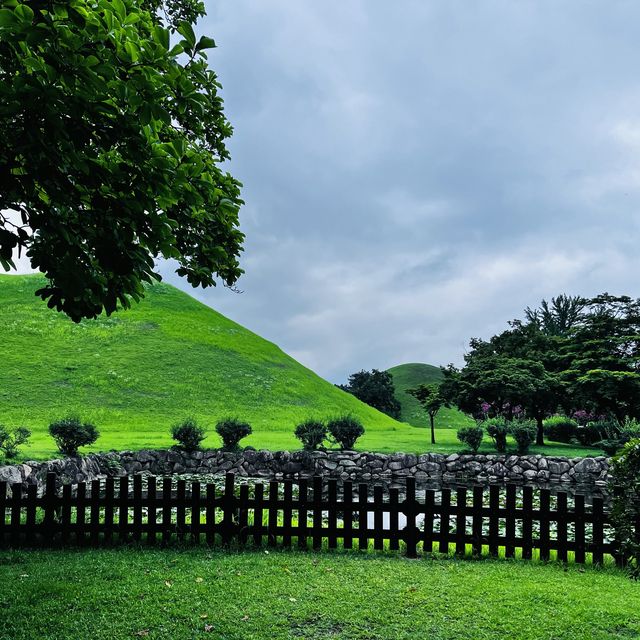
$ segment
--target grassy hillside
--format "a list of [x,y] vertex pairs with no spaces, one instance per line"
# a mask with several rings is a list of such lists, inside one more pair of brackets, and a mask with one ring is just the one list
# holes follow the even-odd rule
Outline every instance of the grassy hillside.
[[[429,424],[429,419],[417,399],[405,392],[409,389],[414,388],[421,384],[428,384],[440,381],[443,375],[439,367],[421,363],[409,363],[390,368],[388,372],[392,374],[396,391],[396,397],[401,405],[401,420],[415,426],[426,428]],[[441,429],[457,429],[466,425],[473,424],[473,420],[455,408],[442,408],[438,414],[436,420],[436,428]]]
[[[47,308],[33,293],[45,281],[39,276],[0,276],[0,423],[12,426],[25,425],[35,433],[29,446],[24,448],[21,458],[42,458],[55,456],[55,446],[46,429],[51,420],[73,413],[97,424],[102,435],[92,450],[162,447],[172,444],[169,434],[170,424],[192,415],[211,430],[219,418],[233,414],[252,423],[255,433],[242,442],[259,448],[282,449],[300,448],[292,432],[296,423],[310,416],[325,417],[350,411],[361,419],[367,432],[358,443],[358,448],[386,452],[459,451],[454,429],[438,429],[438,445],[430,446],[425,429],[394,421],[332,385],[290,357],[274,345],[171,286],[162,284],[150,288],[144,301],[125,312],[78,324]],[[458,426],[461,414],[444,411],[438,426]],[[544,453],[577,455],[581,452],[565,445],[545,447]],[[210,447],[220,446],[214,431],[203,443]],[[480,450],[492,451],[489,441]],[[412,400],[399,394],[403,403]]]
[[[48,308],[32,294],[44,281],[40,276],[0,276],[0,422],[12,425],[25,424],[37,434],[27,456],[53,455],[54,447],[45,430],[51,419],[73,412],[96,422],[103,434],[96,449],[169,445],[168,426],[190,414],[211,428],[220,417],[235,414],[252,423],[255,434],[245,442],[254,446],[299,447],[292,433],[296,422],[309,416],[325,416],[349,411],[361,418],[369,432],[362,445],[384,449],[385,434],[394,429],[411,434],[412,430],[390,419],[327,382],[266,341],[172,286],[161,284],[151,287],[144,302],[123,313],[77,324]],[[204,444],[219,446],[215,433]]]

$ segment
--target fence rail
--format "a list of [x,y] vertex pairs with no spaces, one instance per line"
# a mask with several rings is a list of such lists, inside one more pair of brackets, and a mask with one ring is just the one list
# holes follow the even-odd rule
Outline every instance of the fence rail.
[[174,488],[171,478],[148,477],[145,491],[140,474],[65,486],[58,492],[55,475],[49,473],[42,496],[34,486],[0,484],[0,546],[16,547],[67,544],[102,546],[117,542],[168,543],[173,540],[222,544],[232,543],[306,548],[313,547],[403,550],[409,558],[433,552],[515,557],[601,563],[609,556],[620,562],[602,497],[594,496],[590,505],[585,505],[585,497],[516,485],[430,490],[417,499],[415,478],[408,478],[402,497],[399,489],[344,482],[319,477],[294,483],[288,480],[237,486],[234,474],[226,474],[224,490],[217,490],[215,485],[178,480]]

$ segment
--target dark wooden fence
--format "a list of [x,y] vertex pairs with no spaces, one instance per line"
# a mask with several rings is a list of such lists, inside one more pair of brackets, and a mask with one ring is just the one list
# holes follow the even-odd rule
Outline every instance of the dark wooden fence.
[[141,475],[64,486],[58,492],[55,475],[50,474],[41,496],[33,485],[24,492],[22,486],[0,483],[0,546],[13,547],[67,544],[99,546],[120,542],[168,543],[173,540],[222,544],[280,545],[285,547],[344,548],[403,550],[409,557],[432,552],[485,555],[602,563],[607,555],[615,559],[617,555],[602,497],[594,497],[588,506],[583,497],[512,485],[426,491],[424,497],[417,500],[415,479],[407,477],[405,490],[360,484],[315,478],[306,480],[237,486],[233,474],[226,475],[224,492],[212,485],[180,480],[172,487],[172,478],[148,478],[145,491]]

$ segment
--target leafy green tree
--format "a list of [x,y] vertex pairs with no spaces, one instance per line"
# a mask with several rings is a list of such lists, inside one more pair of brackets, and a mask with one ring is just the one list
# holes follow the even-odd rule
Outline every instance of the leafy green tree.
[[636,417],[640,416],[640,374],[634,372],[594,369],[576,378],[574,386],[574,396],[582,400],[581,405],[593,407],[597,413],[613,416],[621,425],[627,416]]
[[441,408],[450,406],[448,398],[443,395],[439,384],[433,383],[429,384],[420,384],[417,388],[409,389],[406,392],[416,398],[420,403],[429,416],[431,435],[431,444],[436,444],[435,433],[435,419]]
[[560,294],[559,296],[552,298],[550,303],[543,299],[540,307],[536,309],[526,308],[525,313],[526,320],[531,324],[535,325],[541,329],[546,335],[560,336],[564,336],[580,322],[582,316],[582,312],[586,304],[586,300],[578,296],[569,296],[565,294]]
[[232,287],[242,273],[238,261],[244,235],[239,231],[240,183],[220,166],[229,156],[224,142],[233,131],[224,114],[217,76],[208,66],[206,51],[216,45],[210,37],[196,38],[193,25],[204,13],[204,3],[193,0],[70,0],[64,3],[39,0],[0,0],[0,263],[6,271],[14,267],[13,250],[25,251],[32,266],[47,275],[48,284],[36,292],[47,304],[77,321],[131,306],[144,295],[143,283],[159,279],[153,261],[160,256],[176,260],[178,273],[195,286],[214,286],[217,280]]
[[605,293],[586,301],[581,321],[570,333],[561,350],[566,366],[562,374],[575,407],[589,409],[592,413],[611,416],[621,423],[626,416],[640,418],[640,301],[626,296],[612,296]]
[[452,399],[461,410],[477,416],[486,414],[482,407],[485,403],[491,406],[493,414],[511,420],[521,411],[535,420],[537,425],[536,443],[540,445],[544,444],[543,420],[555,410],[562,396],[562,379],[555,370],[557,358],[557,338],[545,335],[538,326],[514,321],[509,329],[486,341],[475,339],[470,342],[471,348],[465,357],[465,365],[461,370],[451,367],[444,369],[443,393]]
[[392,375],[385,371],[381,371],[374,369],[369,372],[363,370],[350,375],[347,385],[336,385],[341,389],[350,393],[357,397],[361,401],[396,419],[400,417],[401,406],[395,395],[395,389]]
[[513,320],[508,329],[486,341],[474,339],[470,342],[471,349],[465,357],[465,366],[459,370],[451,366],[444,369],[443,393],[454,401],[460,409],[469,413],[487,415],[487,410],[481,409],[486,404],[492,414],[513,419],[515,406],[519,406],[527,417],[534,419],[537,425],[536,443],[543,444],[543,420],[560,406],[568,416],[577,411],[610,419],[622,425],[626,417],[640,418],[640,300],[634,300],[627,296],[613,296],[605,293],[590,299],[560,295],[549,303],[543,300],[540,309],[525,311],[526,321]]

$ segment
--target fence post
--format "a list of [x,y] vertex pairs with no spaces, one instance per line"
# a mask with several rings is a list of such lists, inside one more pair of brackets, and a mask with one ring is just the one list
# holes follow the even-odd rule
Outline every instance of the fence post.
[[352,549],[353,545],[353,489],[351,481],[345,481],[343,484],[343,520],[344,524],[343,535],[343,549]]
[[455,544],[455,555],[464,556],[466,552],[466,513],[467,489],[463,487],[459,487],[456,491],[456,503],[455,507],[456,521]]
[[37,485],[33,484],[27,487],[27,503],[26,522],[27,532],[26,536],[27,544],[33,546],[36,540],[36,522],[37,500]]
[[592,531],[592,564],[602,564],[604,557],[603,553],[604,533],[604,526],[603,501],[602,497],[594,496],[592,504],[592,520],[593,524]]
[[585,502],[584,495],[576,494],[574,497],[574,518],[575,526],[574,530],[575,562],[581,564],[585,563],[585,551],[586,547],[585,542]]
[[383,487],[377,484],[374,488],[374,549],[381,550],[384,548],[384,538],[385,530],[384,532],[383,511],[384,507],[383,502]]
[[516,507],[516,486],[513,484],[507,484],[505,520],[505,557],[510,558],[515,557]]
[[499,552],[499,527],[500,505],[500,487],[497,485],[490,485],[489,490],[489,554],[494,557],[497,557]]
[[449,554],[449,528],[450,518],[451,496],[451,489],[447,488],[443,488],[441,491],[441,496],[439,508],[440,514],[439,539],[438,552],[442,554]]
[[11,497],[12,503],[10,519],[11,535],[11,544],[14,548],[20,546],[21,513],[22,509],[22,483],[16,483],[11,485]]
[[418,540],[416,522],[416,512],[415,477],[406,477],[406,496],[404,504],[404,512],[407,520],[405,529],[406,555],[410,558],[417,558],[417,542]]
[[49,472],[46,477],[45,492],[43,498],[44,513],[43,528],[44,537],[47,542],[51,542],[55,534],[55,514],[57,493],[56,492],[56,473]]
[[527,485],[523,487],[522,494],[522,559],[532,559],[533,537],[533,491],[532,487]]
[[568,518],[567,497],[567,492],[559,492],[557,495],[557,509],[556,520],[557,524],[556,533],[556,540],[557,560],[561,562],[567,562],[568,558],[568,554],[567,550],[568,546],[568,529],[567,522]]
[[481,556],[483,547],[483,536],[482,532],[483,520],[484,492],[484,488],[477,484],[473,489],[472,524],[472,553],[476,556]]
[[234,533],[234,519],[236,502],[234,493],[235,489],[235,476],[232,472],[225,475],[225,489],[222,504],[223,514],[223,518],[221,534],[223,545],[229,545],[233,539]]
[[323,480],[321,476],[314,476],[313,481],[313,513],[312,546],[313,549],[320,549],[322,546],[322,539],[323,535],[322,526],[322,498]]

